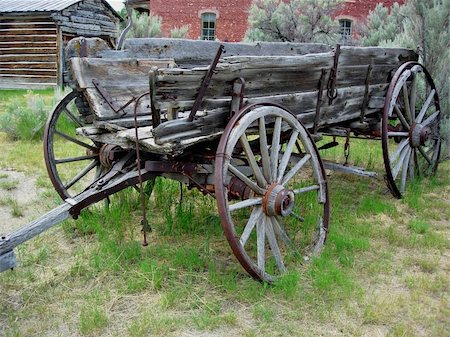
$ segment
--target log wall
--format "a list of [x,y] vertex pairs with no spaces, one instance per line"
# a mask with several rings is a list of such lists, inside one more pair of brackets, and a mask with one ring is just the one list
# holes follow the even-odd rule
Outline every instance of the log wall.
[[39,88],[57,85],[58,79],[58,29],[54,22],[48,17],[37,17],[33,18],[25,17],[0,17],[0,88]]
[[110,45],[114,44],[118,34],[119,17],[100,0],[82,0],[60,11],[40,12],[7,12],[3,13],[0,7],[0,89],[10,89],[21,88],[32,89],[49,87],[63,84],[63,74],[65,69],[64,54],[65,46],[70,39],[77,36],[94,37],[99,37],[107,41]]

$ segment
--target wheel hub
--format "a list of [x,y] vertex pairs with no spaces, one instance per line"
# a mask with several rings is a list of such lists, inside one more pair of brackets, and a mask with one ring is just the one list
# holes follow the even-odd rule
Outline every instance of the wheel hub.
[[424,146],[431,134],[431,130],[429,127],[421,125],[422,124],[415,124],[411,127],[410,132],[410,138],[409,136],[411,148],[412,147],[416,148],[420,146]]
[[270,185],[268,190],[265,195],[263,199],[263,209],[265,213],[270,216],[282,216],[284,217],[290,215],[293,209],[295,197],[293,191],[285,188],[281,185],[275,183]]

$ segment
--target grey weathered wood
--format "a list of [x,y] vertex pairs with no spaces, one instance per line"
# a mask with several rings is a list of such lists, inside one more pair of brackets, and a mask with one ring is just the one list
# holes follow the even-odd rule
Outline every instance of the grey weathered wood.
[[54,209],[42,216],[38,219],[17,230],[10,234],[0,236],[0,256],[12,250],[17,246],[26,241],[38,235],[46,230],[51,227],[61,222],[69,217],[69,210],[72,206],[68,203],[63,203],[63,204]]
[[16,265],[17,264],[16,257],[13,251],[12,250],[1,254],[0,255],[0,272],[2,272],[6,270],[14,268]]

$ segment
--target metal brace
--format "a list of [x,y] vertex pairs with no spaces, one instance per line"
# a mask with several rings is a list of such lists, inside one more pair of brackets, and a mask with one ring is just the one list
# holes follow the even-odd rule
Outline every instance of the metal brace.
[[329,99],[329,105],[333,104],[333,100],[337,97],[336,82],[338,66],[340,54],[340,44],[337,44],[336,47],[334,58],[334,62],[333,66],[330,71],[330,74],[327,86],[328,92],[327,90],[327,95]]
[[121,107],[118,107],[115,102],[110,95],[106,90],[95,77],[94,79],[93,77],[92,82],[94,86],[102,97],[107,103],[112,110],[116,113],[118,113],[123,110],[133,102],[137,99],[133,96],[126,104]]
[[195,116],[201,105],[207,89],[210,83],[212,77],[215,72],[215,69],[224,50],[224,45],[221,44],[211,65],[210,65],[206,75],[204,78],[197,95],[188,118],[189,122],[191,122],[194,120]]
[[313,134],[316,134],[318,129],[320,120],[322,99],[325,81],[326,71],[327,70],[323,69],[321,71],[321,76],[319,80],[318,89],[318,94],[316,106],[316,111],[313,129]]

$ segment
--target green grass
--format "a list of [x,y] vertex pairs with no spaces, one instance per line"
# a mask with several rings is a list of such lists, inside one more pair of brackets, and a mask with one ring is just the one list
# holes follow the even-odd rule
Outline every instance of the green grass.
[[[78,220],[70,220],[19,247],[16,252],[21,265],[14,270],[0,274],[0,336],[57,335],[64,334],[98,336],[177,336],[187,332],[196,335],[266,336],[305,336],[330,335],[363,336],[381,333],[391,336],[447,336],[448,326],[449,276],[445,273],[449,248],[449,227],[450,163],[441,164],[437,177],[421,179],[409,186],[404,199],[398,201],[388,194],[383,180],[354,177],[334,172],[330,172],[331,220],[329,236],[322,255],[307,262],[299,259],[293,261],[293,269],[271,285],[257,282],[250,278],[235,259],[223,235],[214,199],[183,187],[182,194],[178,182],[160,178],[155,181],[153,194],[149,199],[147,212],[152,231],[148,236],[148,246],[142,246],[141,217],[139,194],[131,188],[113,196],[108,210],[101,203],[83,212]],[[41,146],[38,142],[12,141],[0,134],[0,166],[17,169],[37,178],[37,185],[45,190],[35,206],[60,203],[46,178]],[[381,145],[377,142],[354,141],[351,146],[350,162],[382,173]],[[323,153],[327,158],[343,161],[342,146]],[[0,205],[11,208],[12,200],[2,198]],[[63,151],[71,151],[63,141],[56,145]],[[5,175],[0,182],[7,181]]]

